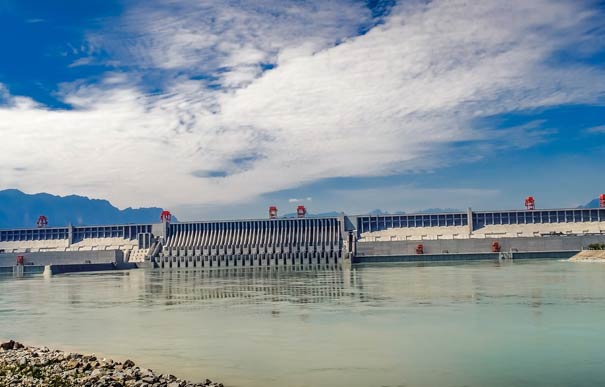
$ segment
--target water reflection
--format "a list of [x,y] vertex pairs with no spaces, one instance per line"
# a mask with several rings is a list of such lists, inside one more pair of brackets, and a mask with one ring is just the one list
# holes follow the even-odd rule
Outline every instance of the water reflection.
[[162,300],[169,305],[200,303],[211,303],[217,300],[229,300],[230,304],[250,304],[284,302],[296,304],[335,303],[358,301],[367,301],[360,278],[349,270],[338,266],[323,267],[307,266],[296,268],[261,268],[202,270],[191,269],[175,270],[160,270],[151,272],[146,276],[145,289],[143,293],[144,301],[152,301]]
[[98,352],[122,359],[131,358],[152,368],[197,380],[208,377],[226,382],[230,386],[421,386],[508,386],[515,385],[552,386],[596,385],[603,379],[605,359],[601,344],[605,338],[601,323],[605,318],[605,265],[576,265],[554,261],[501,263],[443,264],[424,264],[274,268],[198,270],[194,269],[146,270],[40,277],[0,278],[0,337],[89,352]]
[[[200,304],[211,306],[215,304],[219,307],[268,303],[286,303],[294,305],[325,304],[354,306],[358,304],[381,308],[408,306],[454,306],[461,303],[488,304],[496,302],[503,303],[520,303],[536,309],[553,303],[602,302],[605,295],[591,291],[592,286],[602,287],[594,282],[603,275],[601,271],[570,270],[568,265],[558,266],[556,270],[536,270],[536,264],[531,262],[510,263],[484,262],[469,264],[418,264],[345,267],[339,266],[311,266],[284,268],[258,268],[209,270],[181,269],[147,271],[141,279],[139,273],[132,273],[127,281],[132,287],[133,283],[140,283],[133,289],[139,296],[140,302],[145,304],[184,305]],[[570,281],[577,281],[573,284],[580,291],[569,291],[565,285]],[[578,280],[579,273],[583,276],[583,280]]]

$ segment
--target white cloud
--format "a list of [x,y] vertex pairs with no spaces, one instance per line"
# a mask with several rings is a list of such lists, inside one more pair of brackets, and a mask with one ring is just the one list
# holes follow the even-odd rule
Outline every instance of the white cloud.
[[598,125],[600,126],[596,126],[585,129],[586,132],[589,133],[594,134],[605,133],[605,125]]
[[[283,62],[299,53],[307,55],[333,45],[341,39],[355,35],[359,27],[371,23],[371,13],[361,2],[346,0],[320,1],[275,0],[217,0],[203,1],[181,0],[164,3],[143,2],[127,10],[120,23],[110,25],[113,34],[92,34],[89,38],[95,46],[101,46],[121,58],[122,64],[154,69],[183,70],[192,75],[214,72],[223,87],[238,87],[251,82],[260,72],[260,64],[267,63]],[[124,35],[135,37],[131,39],[124,39]],[[282,55],[285,50],[288,54]]]
[[298,203],[308,201],[308,202],[313,200],[312,199],[311,197],[308,197],[304,198],[292,198],[288,199],[288,202],[291,203]]
[[[594,103],[605,94],[604,70],[581,65],[558,65],[549,59],[558,50],[593,39],[597,14],[574,2],[526,1],[502,2],[437,1],[396,7],[385,23],[358,37],[351,37],[370,17],[368,11],[338,2],[249,2],[173,2],[171,8],[153,7],[129,10],[113,32],[91,36],[90,47],[105,46],[114,61],[132,63],[132,72],[107,74],[105,81],[94,85],[81,82],[62,86],[64,100],[78,107],[73,111],[50,110],[25,97],[3,96],[9,103],[0,109],[0,186],[63,194],[78,193],[107,198],[120,205],[224,204],[248,200],[259,195],[330,177],[384,175],[433,168],[458,161],[462,157],[452,153],[451,146],[461,141],[500,146],[531,146],[552,133],[536,124],[501,131],[474,125],[475,119],[506,112],[569,103]],[[151,69],[167,72],[163,94],[146,95],[138,86],[142,73]],[[216,77],[223,89],[209,88],[207,80],[193,77],[202,74]],[[466,158],[481,157],[481,146],[462,156]],[[262,63],[277,63],[277,67],[262,74]]]
[[68,67],[75,67],[88,65],[94,63],[94,58],[92,57],[83,57],[81,58],[80,58],[71,63]]

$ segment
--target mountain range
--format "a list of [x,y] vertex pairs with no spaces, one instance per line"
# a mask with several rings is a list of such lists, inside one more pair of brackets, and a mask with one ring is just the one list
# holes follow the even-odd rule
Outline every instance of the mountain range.
[[[448,208],[429,208],[427,209],[420,210],[412,212],[415,214],[432,214],[441,213],[462,212],[458,209]],[[380,209],[375,209],[363,215],[370,215],[374,216],[383,215],[402,215],[407,213],[404,211],[398,211],[392,212],[384,211]],[[308,213],[304,216],[311,218],[328,217],[334,217],[340,215],[340,213],[335,211],[327,212],[314,214],[312,213]],[[288,218],[293,218],[297,217],[297,213],[288,213],[279,217]]]
[[68,224],[79,225],[93,225],[132,223],[147,223],[158,222],[162,209],[154,207],[146,208],[127,208],[123,210],[118,209],[106,200],[96,199],[75,195],[71,195],[62,197],[46,193],[28,194],[16,189],[0,190],[0,228],[35,227],[39,215],[45,215],[48,219],[48,226],[63,226]]
[[597,198],[584,205],[585,206],[579,206],[582,208],[599,208],[600,206],[600,200]]
[[[76,195],[58,196],[46,193],[28,194],[16,189],[0,190],[0,228],[35,227],[38,216],[43,214],[48,218],[49,226],[61,226],[69,224],[78,225],[93,225],[135,223],[157,223],[162,209],[155,207],[118,209],[106,200],[90,198]],[[414,212],[416,213],[439,213],[456,212],[461,210],[449,208],[431,208]],[[308,217],[324,217],[337,216],[340,212],[327,212],[316,214],[307,214]],[[595,199],[580,208],[599,208],[599,200]],[[385,215],[390,213],[376,208],[368,213],[372,215]],[[296,218],[296,213],[291,213],[281,216],[285,218]],[[391,213],[392,214],[405,214],[404,210]],[[173,222],[178,220],[173,216]]]

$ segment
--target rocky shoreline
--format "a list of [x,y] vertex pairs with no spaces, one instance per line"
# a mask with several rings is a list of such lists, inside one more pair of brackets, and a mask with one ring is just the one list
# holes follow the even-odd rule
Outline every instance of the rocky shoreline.
[[205,386],[216,387],[224,387],[219,383],[215,383],[207,379],[200,383],[187,382],[172,375],[156,374],[151,370],[137,366],[132,361],[127,360],[122,363],[107,359],[100,359],[94,355],[85,355],[54,350],[43,347],[28,347],[12,340],[11,341],[0,344],[0,386],[11,387],[26,387],[33,386],[56,387],[197,387]]

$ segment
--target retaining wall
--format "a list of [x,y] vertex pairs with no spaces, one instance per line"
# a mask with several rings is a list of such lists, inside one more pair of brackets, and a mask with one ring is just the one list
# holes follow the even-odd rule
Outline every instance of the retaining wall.
[[[23,269],[23,273],[24,275],[35,274],[42,274],[44,271],[45,267],[43,266],[24,266]],[[15,273],[14,267],[4,266],[0,266],[0,275],[14,275]]]
[[48,265],[49,274],[55,275],[58,274],[86,272],[101,271],[120,270],[137,268],[135,264],[97,263],[88,263],[86,264],[74,264],[52,265]]
[[27,266],[31,265],[38,266],[44,266],[53,264],[57,265],[80,264],[85,264],[92,263],[96,264],[109,263],[122,264],[124,261],[124,253],[120,250],[100,250],[96,251],[74,251],[52,252],[13,253],[6,253],[0,254],[0,267],[14,266],[19,255],[24,256],[24,264]]
[[597,235],[574,236],[556,236],[534,237],[504,238],[469,239],[406,241],[362,242],[358,242],[356,256],[360,257],[369,256],[382,256],[415,255],[417,245],[422,243],[425,255],[437,254],[476,253],[487,253],[492,252],[492,243],[496,241],[501,245],[501,251],[533,252],[548,251],[573,251],[578,252],[592,243],[605,243],[605,234],[595,234]]
[[[355,257],[353,263],[359,264],[368,263],[412,262],[432,262],[455,261],[497,260],[499,259],[499,253],[460,253],[456,254],[427,254],[376,256],[369,256]],[[575,251],[539,251],[537,252],[522,252],[514,253],[513,259],[568,259],[578,253]]]

